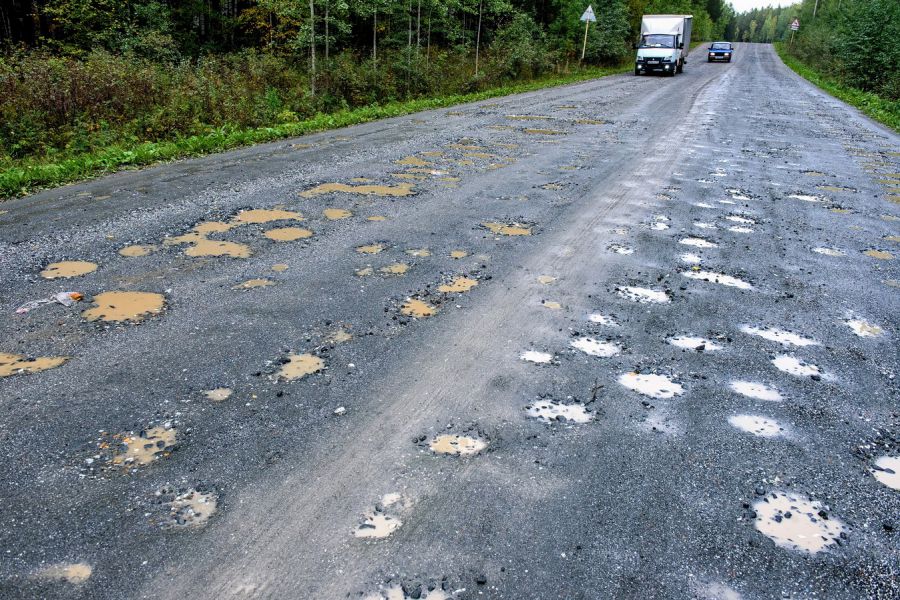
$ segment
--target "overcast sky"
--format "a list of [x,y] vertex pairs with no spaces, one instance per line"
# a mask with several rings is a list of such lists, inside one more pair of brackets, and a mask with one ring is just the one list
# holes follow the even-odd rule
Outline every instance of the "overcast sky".
[[729,0],[737,13],[744,12],[757,8],[760,8],[770,6],[784,6],[792,4],[800,0]]

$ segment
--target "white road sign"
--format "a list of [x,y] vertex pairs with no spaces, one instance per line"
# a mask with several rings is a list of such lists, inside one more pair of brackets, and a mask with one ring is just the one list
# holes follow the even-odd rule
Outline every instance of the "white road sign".
[[800,24],[798,19],[795,19],[792,23],[790,27],[791,31],[796,31],[800,29]]
[[581,22],[596,22],[596,18],[593,10],[591,5],[589,5],[581,17]]

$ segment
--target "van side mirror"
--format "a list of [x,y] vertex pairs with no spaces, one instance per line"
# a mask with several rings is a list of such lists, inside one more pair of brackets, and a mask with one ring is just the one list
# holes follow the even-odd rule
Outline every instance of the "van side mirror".
[[632,48],[633,50],[637,50],[638,48],[638,44],[635,42],[632,43]]
[[684,43],[682,42],[678,44],[678,48],[681,49],[685,48],[684,47]]

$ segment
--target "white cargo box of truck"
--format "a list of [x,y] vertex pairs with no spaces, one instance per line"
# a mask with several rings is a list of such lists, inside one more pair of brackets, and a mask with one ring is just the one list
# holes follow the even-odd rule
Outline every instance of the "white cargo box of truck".
[[639,75],[652,72],[660,72],[672,76],[683,71],[690,45],[692,22],[692,15],[643,15],[641,25],[641,39],[636,45],[637,53],[635,65],[635,74]]

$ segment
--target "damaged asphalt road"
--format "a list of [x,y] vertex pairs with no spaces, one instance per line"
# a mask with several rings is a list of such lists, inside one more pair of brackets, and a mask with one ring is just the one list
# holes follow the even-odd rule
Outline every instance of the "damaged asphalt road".
[[[114,176],[0,204],[0,373],[2,473],[0,596],[64,598],[535,598],[888,598],[900,595],[900,411],[898,407],[900,255],[900,138],[790,74],[767,45],[739,45],[734,64],[691,63],[678,78],[621,76],[419,114]],[[53,301],[16,315],[17,306],[61,292],[84,294],[70,306]]]

